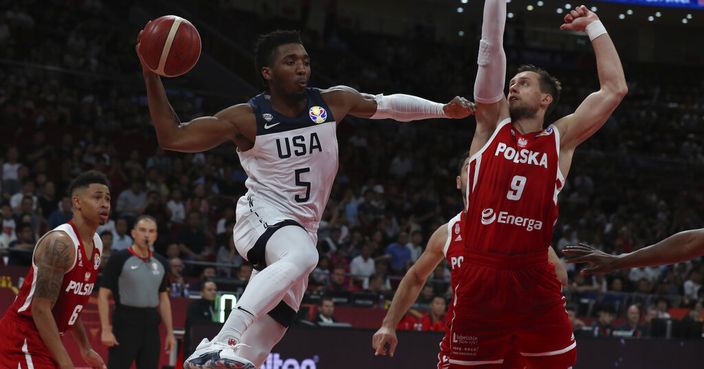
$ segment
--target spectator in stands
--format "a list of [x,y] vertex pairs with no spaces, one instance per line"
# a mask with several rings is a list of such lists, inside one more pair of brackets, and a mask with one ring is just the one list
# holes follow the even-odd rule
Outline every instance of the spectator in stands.
[[350,263],[350,273],[355,282],[362,286],[365,279],[369,278],[373,274],[375,273],[375,260],[371,258],[371,249],[369,245],[364,245],[361,250],[360,255],[356,256]]
[[170,223],[180,225],[185,221],[186,213],[186,209],[185,204],[182,199],[182,191],[178,188],[173,188],[170,199],[167,203],[166,206],[168,217]]
[[58,201],[56,197],[56,190],[55,185],[53,181],[46,181],[43,186],[41,194],[39,198],[39,209],[38,213],[45,219],[48,219],[50,214],[56,209]]
[[202,268],[198,281],[192,286],[193,291],[198,291],[202,290],[202,287],[205,282],[210,281],[217,277],[217,272],[215,266],[207,265]]
[[9,243],[17,239],[16,233],[17,223],[14,217],[12,210],[8,202],[3,202],[0,209],[1,213],[0,215],[2,218],[2,228],[3,242],[6,248],[9,244]]
[[104,231],[99,234],[103,245],[103,251],[101,255],[101,268],[104,268],[112,252],[113,236],[112,232],[108,231]]
[[17,239],[11,242],[8,249],[9,253],[9,265],[15,265],[28,266],[32,265],[32,255],[35,244],[34,232],[30,223],[21,223],[17,231]]
[[[172,295],[179,294],[184,284],[183,271],[185,266],[183,262],[180,258],[176,257],[168,260],[169,266],[169,271],[167,275],[167,282],[171,291]],[[172,290],[175,288],[178,290],[176,291]]]
[[236,275],[235,284],[243,288],[247,285],[251,277],[253,268],[251,264],[247,263],[243,263],[239,268]]
[[35,194],[35,184],[33,180],[26,179],[22,184],[21,190],[13,194],[10,199],[10,204],[14,211],[21,211],[21,203],[25,197],[29,197],[31,201],[31,209],[36,209],[38,204],[38,200]]
[[328,257],[322,254],[319,259],[318,264],[314,270],[311,274],[311,278],[318,284],[323,286],[327,286],[330,280],[330,261]]
[[432,301],[435,295],[434,289],[432,285],[430,283],[426,283],[421,291],[416,303],[420,305],[429,305]]
[[432,331],[441,332],[445,330],[446,318],[446,301],[443,296],[436,295],[432,299],[429,310],[421,319],[422,331]]
[[327,323],[334,323],[338,322],[333,316],[335,308],[333,298],[326,296],[321,299],[318,309],[318,312],[313,322],[317,325],[323,325]]
[[346,277],[344,268],[339,266],[334,268],[330,276],[330,281],[325,292],[330,293],[336,293],[349,292],[349,282]]
[[422,232],[418,230],[412,232],[410,242],[407,243],[406,246],[411,252],[411,262],[415,262],[423,251],[423,242]]
[[615,317],[615,311],[613,306],[608,304],[602,304],[598,309],[598,320],[593,323],[592,328],[592,337],[608,337],[612,336],[613,328],[612,324]]
[[411,260],[411,251],[405,246],[408,242],[408,236],[406,232],[400,232],[396,241],[388,245],[386,249],[386,254],[389,258],[389,262],[392,273],[399,275],[403,275],[410,264]]
[[120,217],[125,217],[132,220],[142,213],[146,205],[147,199],[147,195],[144,189],[144,180],[137,178],[133,178],[129,188],[121,192],[117,198],[116,209]]
[[222,265],[217,266],[218,275],[224,277],[230,278],[235,274],[237,269],[243,264],[243,260],[237,251],[236,251],[232,232],[228,232],[227,243],[226,245],[221,245],[218,250],[216,257],[216,262],[220,264],[229,264],[228,266]]
[[702,274],[697,270],[692,270],[690,273],[689,278],[685,281],[683,285],[684,293],[685,300],[690,301],[696,301],[698,296],[698,292],[701,287],[702,283]]
[[19,152],[17,146],[10,146],[7,151],[7,159],[2,166],[2,191],[8,194],[13,194],[20,191],[19,168],[23,165],[18,161],[19,157]]
[[655,310],[656,314],[656,318],[661,319],[670,319],[671,317],[669,313],[669,310],[670,304],[669,300],[663,297],[658,297],[656,301]]
[[117,219],[115,227],[115,232],[113,235],[113,245],[112,250],[115,251],[126,249],[132,245],[133,241],[131,237],[127,233],[128,227],[128,223],[127,218],[121,217]]
[[206,260],[208,256],[208,251],[207,246],[210,246],[207,236],[202,227],[201,213],[197,211],[191,211],[188,215],[187,227],[180,232],[177,238],[180,243],[180,248],[182,253],[186,258],[196,260]]
[[189,357],[195,348],[191,339],[191,327],[195,324],[213,322],[213,318],[215,314],[214,309],[214,303],[217,296],[217,286],[215,282],[209,280],[204,282],[200,290],[200,299],[196,299],[189,303],[186,314],[184,338],[184,357]]
[[625,324],[615,329],[613,334],[616,336],[644,337],[646,333],[646,328],[641,325],[641,314],[640,309],[638,305],[630,305],[627,310],[627,320]]

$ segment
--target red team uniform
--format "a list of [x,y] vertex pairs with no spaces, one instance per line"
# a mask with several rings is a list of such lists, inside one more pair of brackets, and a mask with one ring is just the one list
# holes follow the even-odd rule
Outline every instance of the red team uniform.
[[[36,327],[31,314],[33,297],[36,287],[36,280],[35,275],[37,268],[33,258],[32,267],[28,272],[18,295],[0,321],[0,368],[9,369],[56,368],[57,364],[42,340]],[[73,327],[90,296],[99,272],[102,250],[102,243],[100,238],[96,233],[93,238],[94,247],[92,256],[88,258],[74,224],[70,222],[59,226],[50,232],[62,231],[70,236],[74,244],[76,257],[73,267],[64,274],[61,292],[52,310],[59,332],[62,335]]]
[[500,123],[487,143],[469,161],[467,188],[469,206],[461,222],[461,235],[463,239],[462,267],[453,278],[455,285],[454,317],[450,322],[450,329],[449,352],[451,367],[469,367],[479,365],[495,365],[499,368],[506,358],[509,341],[515,338],[518,350],[524,358],[534,363],[547,359],[551,365],[566,368],[574,363],[576,344],[564,306],[565,302],[553,265],[548,262],[547,249],[552,239],[553,227],[558,215],[557,196],[564,183],[564,178],[559,169],[559,132],[552,125],[543,131],[523,134],[514,129],[509,118]]
[[[463,261],[464,243],[462,235],[462,224],[464,211],[451,219],[447,225],[447,239],[443,249],[443,253],[447,262],[451,269],[451,280],[453,292],[455,291],[456,281],[460,280],[459,271]],[[447,324],[445,330],[445,334],[440,344],[440,351],[438,355],[438,369],[445,369],[450,368],[450,364],[451,344],[450,340],[451,334],[451,321],[453,317],[453,305],[456,303],[453,297],[453,301],[449,304],[447,314]],[[504,369],[515,369],[522,368],[521,364],[521,360],[517,353],[515,346],[511,340],[510,349],[501,368]]]

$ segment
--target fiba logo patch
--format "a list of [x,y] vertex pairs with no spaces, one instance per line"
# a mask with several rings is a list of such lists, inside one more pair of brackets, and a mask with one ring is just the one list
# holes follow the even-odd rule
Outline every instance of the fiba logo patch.
[[309,109],[309,116],[312,121],[317,124],[319,124],[325,122],[327,118],[327,113],[325,109],[319,106],[314,106]]
[[482,210],[482,212],[481,223],[484,225],[488,225],[492,223],[496,220],[496,214],[495,214],[493,209],[489,208]]

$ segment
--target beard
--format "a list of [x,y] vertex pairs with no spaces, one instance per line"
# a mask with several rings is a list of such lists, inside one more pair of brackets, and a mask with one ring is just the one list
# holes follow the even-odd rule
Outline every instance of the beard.
[[512,121],[517,121],[522,119],[531,118],[535,118],[537,114],[538,110],[538,106],[532,107],[524,105],[514,104],[509,106],[509,110],[510,116]]

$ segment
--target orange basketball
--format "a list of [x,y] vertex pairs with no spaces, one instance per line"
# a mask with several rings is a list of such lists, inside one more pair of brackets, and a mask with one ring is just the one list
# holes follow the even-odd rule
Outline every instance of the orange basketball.
[[183,75],[193,68],[199,59],[201,50],[201,40],[198,31],[188,20],[174,15],[166,15],[158,18],[149,23],[142,32],[138,48],[138,52],[146,66],[152,71],[162,76],[173,77]]

